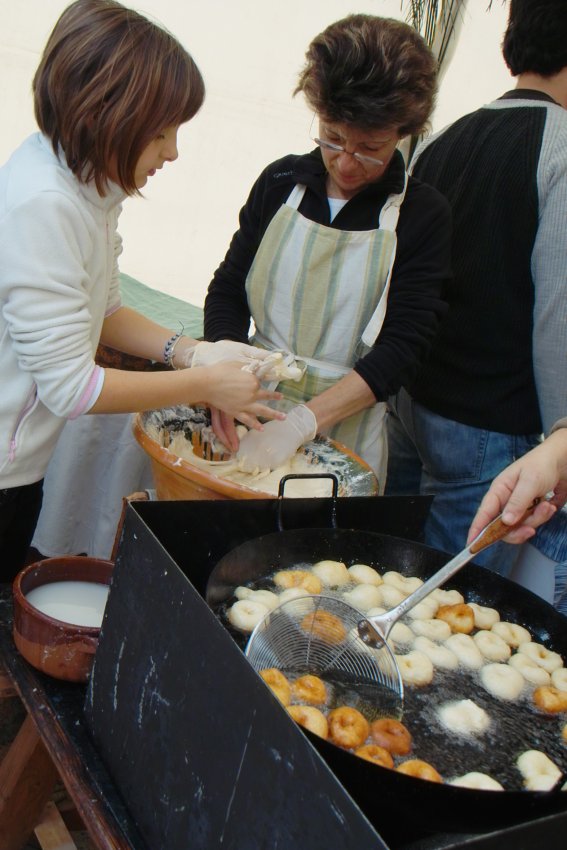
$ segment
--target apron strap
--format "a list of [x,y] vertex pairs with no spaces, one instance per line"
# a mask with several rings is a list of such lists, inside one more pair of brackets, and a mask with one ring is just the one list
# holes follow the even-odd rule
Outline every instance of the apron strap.
[[303,184],[296,184],[292,190],[285,204],[293,209],[297,210],[302,200],[306,190],[306,186]]

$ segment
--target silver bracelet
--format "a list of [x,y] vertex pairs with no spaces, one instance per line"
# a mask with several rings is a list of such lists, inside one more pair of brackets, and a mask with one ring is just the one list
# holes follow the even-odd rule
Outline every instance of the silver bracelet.
[[169,338],[164,347],[163,358],[165,364],[171,368],[175,368],[173,364],[173,360],[175,347],[179,339],[183,334],[183,330],[175,334],[170,338]]

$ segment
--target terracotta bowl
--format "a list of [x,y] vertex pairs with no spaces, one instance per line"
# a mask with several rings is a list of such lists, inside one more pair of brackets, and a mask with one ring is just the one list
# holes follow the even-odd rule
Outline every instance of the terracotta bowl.
[[13,584],[13,604],[14,608],[13,635],[17,649],[28,662],[38,670],[55,678],[78,682],[86,682],[89,676],[98,642],[100,628],[70,624],[54,618],[40,611],[26,599],[26,594],[40,585],[64,581],[85,581],[110,585],[113,566],[112,561],[76,556],[66,556],[38,561],[22,570],[16,577]]
[[[273,499],[277,496],[258,489],[253,489],[213,474],[207,470],[179,457],[167,448],[169,435],[182,430],[187,437],[200,436],[200,428],[207,423],[207,413],[201,409],[184,406],[136,414],[133,424],[134,437],[150,458],[153,478],[158,500]],[[323,436],[318,436],[301,449],[313,465],[313,472],[317,473],[319,460],[332,458],[335,462],[339,496],[369,496],[379,494],[379,484],[372,470],[364,460],[342,444]],[[206,448],[206,442],[201,442],[200,449]]]

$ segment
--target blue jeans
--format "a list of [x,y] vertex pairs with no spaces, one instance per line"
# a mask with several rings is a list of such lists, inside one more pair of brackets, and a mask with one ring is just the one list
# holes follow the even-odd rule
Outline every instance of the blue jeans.
[[[469,528],[479,504],[495,476],[505,467],[539,443],[539,435],[521,436],[503,434],[472,427],[439,416],[413,400],[403,388],[397,396],[391,399],[387,423],[389,459],[385,493],[389,495],[405,495],[418,494],[435,496],[423,533],[423,543],[450,553],[457,553],[465,547]],[[518,547],[500,542],[475,557],[474,561],[502,575],[508,574],[518,554]]]

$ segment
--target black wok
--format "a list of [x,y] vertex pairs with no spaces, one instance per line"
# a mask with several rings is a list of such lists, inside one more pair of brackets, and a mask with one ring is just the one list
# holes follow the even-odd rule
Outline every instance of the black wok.
[[[531,739],[542,730],[547,740],[557,741],[558,752],[548,753],[563,770],[567,769],[567,749],[560,741],[560,729],[566,718],[550,718],[523,711],[532,718],[526,725],[513,722],[514,711],[480,691],[462,693],[462,679],[457,692],[444,694],[443,698],[472,698],[496,718],[496,729],[505,732],[505,737],[480,745],[452,738],[432,723],[433,695],[438,703],[435,683],[424,689],[406,689],[405,721],[414,734],[416,755],[435,765],[446,778],[478,769],[498,777],[504,764],[516,777],[516,791],[481,791],[436,784],[400,774],[365,761],[313,735],[306,733],[345,787],[387,841],[408,840],[429,831],[484,832],[567,810],[567,792],[533,792],[521,790],[521,779],[512,764],[521,749],[536,748]],[[284,569],[325,559],[342,560],[347,564],[366,563],[382,571],[390,569],[425,579],[446,563],[450,555],[414,542],[364,531],[331,528],[287,530],[252,539],[226,554],[213,569],[207,585],[206,600],[228,628],[225,612],[234,599],[235,586],[274,587],[268,577],[277,569]],[[567,658],[567,620],[543,600],[520,586],[474,564],[467,565],[445,585],[460,590],[467,600],[499,609],[501,618],[526,626],[535,640]],[[231,630],[242,648],[248,638]]]

